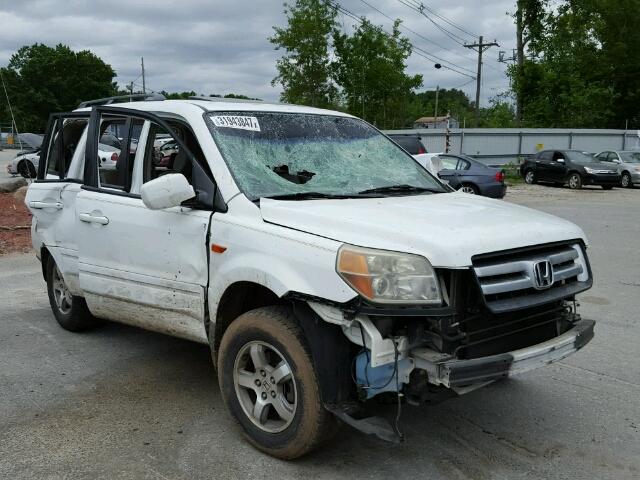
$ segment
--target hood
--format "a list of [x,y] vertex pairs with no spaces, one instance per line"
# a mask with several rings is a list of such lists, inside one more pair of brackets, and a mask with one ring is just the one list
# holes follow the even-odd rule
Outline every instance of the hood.
[[580,166],[585,167],[587,167],[594,170],[605,171],[609,171],[616,172],[618,169],[618,165],[616,164],[596,162],[591,162],[593,163],[584,164],[580,164]]
[[542,212],[502,201],[455,192],[455,193],[398,197],[359,199],[287,201],[264,199],[260,201],[261,214],[265,221],[353,245],[419,254],[427,258],[435,267],[469,267],[474,255],[546,243],[576,239],[587,240],[582,230],[570,222]]

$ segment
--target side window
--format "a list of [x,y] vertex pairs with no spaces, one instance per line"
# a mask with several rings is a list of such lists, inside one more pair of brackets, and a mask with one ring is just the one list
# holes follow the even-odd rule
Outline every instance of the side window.
[[467,170],[470,168],[470,164],[468,161],[461,159],[458,161],[457,170]]
[[441,156],[440,158],[442,162],[443,169],[454,170],[458,169],[457,168],[458,160],[457,158]]
[[98,187],[128,192],[130,188],[133,169],[137,152],[137,147],[144,121],[140,119],[115,115],[103,115],[100,119],[97,147],[95,152],[98,169]]
[[553,152],[551,151],[543,151],[538,154],[538,156],[537,160],[544,161],[550,161],[552,160]]
[[171,129],[170,133],[162,126],[152,123],[148,134],[144,164],[144,174],[143,183],[169,173],[179,173],[185,176],[189,182],[193,184],[192,178],[193,174],[193,166],[187,152],[180,148],[180,142],[184,144],[194,156],[200,165],[206,165],[204,155],[192,131],[179,123],[169,124]]
[[603,162],[610,161],[609,158],[609,152],[603,152],[597,155],[596,156],[596,160]]
[[565,160],[565,157],[563,153],[559,152],[554,152],[553,157],[553,161],[557,162],[559,160]]
[[44,178],[49,179],[66,179],[74,154],[88,123],[88,118],[65,118],[61,116],[57,118],[52,126],[47,147],[46,158],[46,162]]
[[614,162],[614,163],[618,161],[618,157],[617,153],[613,152],[609,152],[609,154],[606,161],[610,162]]

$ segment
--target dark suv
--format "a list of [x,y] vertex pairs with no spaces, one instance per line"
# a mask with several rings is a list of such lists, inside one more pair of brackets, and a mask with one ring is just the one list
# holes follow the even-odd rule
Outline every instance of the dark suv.
[[414,134],[392,134],[387,136],[391,139],[410,154],[413,155],[424,154],[428,152],[422,143],[420,137]]
[[620,174],[615,166],[598,161],[591,153],[575,150],[544,150],[527,160],[520,166],[520,172],[527,184],[542,182],[549,182],[561,185],[567,184],[572,189],[580,189],[584,185],[600,185],[603,189],[608,190],[620,184],[621,179]]

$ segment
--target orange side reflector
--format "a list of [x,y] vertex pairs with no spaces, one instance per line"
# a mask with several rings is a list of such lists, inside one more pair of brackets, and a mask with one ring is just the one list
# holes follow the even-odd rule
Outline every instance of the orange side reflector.
[[220,253],[224,253],[227,249],[227,247],[215,244],[212,244],[211,247],[212,252],[222,254]]

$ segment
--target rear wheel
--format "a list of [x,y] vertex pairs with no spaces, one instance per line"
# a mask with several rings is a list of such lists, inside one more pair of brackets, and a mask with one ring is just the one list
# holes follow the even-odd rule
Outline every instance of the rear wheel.
[[218,355],[218,378],[223,398],[228,410],[241,427],[246,438],[257,448],[278,458],[289,459],[297,458],[315,448],[335,430],[336,420],[322,405],[319,383],[304,336],[297,324],[290,309],[283,307],[264,307],[245,313],[233,322],[223,336]]
[[459,189],[461,192],[470,194],[475,195],[479,194],[478,188],[474,185],[470,184],[462,184],[460,188]]
[[624,172],[622,175],[621,180],[621,186],[624,188],[630,188],[633,186],[631,176],[628,172]]
[[570,189],[581,189],[582,187],[582,180],[581,176],[577,173],[573,173],[569,176],[568,180],[568,184]]
[[537,180],[536,177],[535,172],[532,170],[527,170],[525,173],[525,178],[524,176],[525,183],[530,184],[535,184]]
[[61,327],[69,331],[77,332],[91,328],[98,324],[99,320],[94,317],[88,309],[84,298],[77,296],[71,294],[61,273],[52,256],[49,256],[47,263],[47,288],[50,305],[56,319]]

